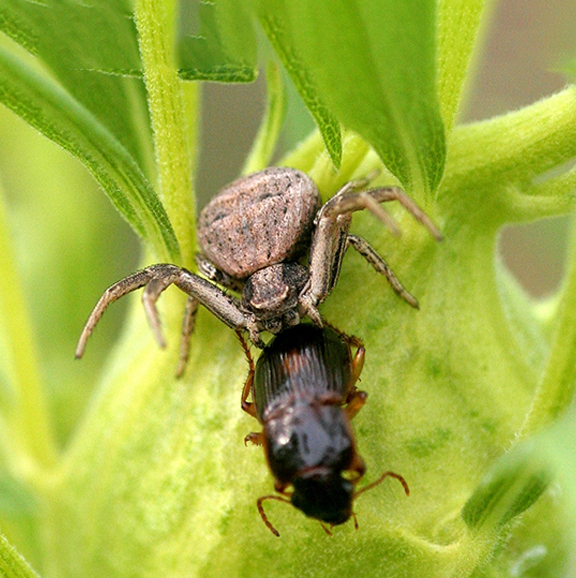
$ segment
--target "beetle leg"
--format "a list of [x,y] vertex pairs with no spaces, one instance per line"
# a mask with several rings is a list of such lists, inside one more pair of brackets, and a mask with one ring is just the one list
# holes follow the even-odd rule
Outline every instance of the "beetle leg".
[[354,385],[358,380],[361,374],[363,368],[365,356],[365,348],[362,346],[357,349],[357,350],[354,358],[352,362],[352,385]]
[[244,437],[244,442],[246,446],[248,442],[258,446],[262,446],[264,442],[264,439],[263,432],[252,432]]
[[[258,420],[255,404],[247,401],[253,389],[255,370],[254,362],[247,343],[240,331],[237,331],[237,335],[241,343],[247,359],[249,367],[249,372],[245,383],[242,390],[241,401],[241,409]],[[249,434],[245,439],[245,444],[250,436],[256,436],[259,434]]]
[[331,328],[334,331],[346,342],[350,351],[352,347],[356,347],[356,352],[354,358],[351,363],[351,373],[350,388],[352,389],[354,385],[358,380],[363,368],[365,357],[365,350],[363,342],[361,339],[353,335],[349,335],[333,325],[331,323],[324,321],[324,324]]
[[347,240],[347,244],[352,247],[365,258],[368,263],[379,273],[384,275],[395,292],[411,306],[418,309],[419,305],[417,300],[413,295],[406,291],[399,280],[384,259],[371,247],[369,243],[360,236],[349,234]]
[[349,335],[330,323],[326,322],[324,323],[333,330],[347,343],[349,350],[353,347],[357,349],[351,364],[351,370],[350,389],[346,400],[347,404],[351,395],[356,391],[355,384],[359,379],[363,368],[365,357],[365,348],[362,340],[354,335]]
[[357,474],[357,477],[352,480],[355,485],[364,475],[366,470],[366,466],[363,460],[359,454],[355,452],[353,457],[353,461],[349,470]]
[[327,392],[322,394],[315,397],[315,402],[321,405],[329,405],[342,406],[345,402],[340,394],[335,392]]
[[258,419],[255,406],[253,402],[242,401],[241,408],[244,411],[254,418]]
[[343,337],[345,339],[349,346],[353,346],[357,348],[354,358],[351,363],[351,384],[353,389],[361,374],[363,368],[365,357],[365,349],[362,341],[354,336],[349,336],[344,334]]
[[405,479],[400,475],[396,473],[391,471],[387,471],[382,474],[378,479],[372,482],[366,486],[355,492],[354,496],[354,500],[360,495],[373,488],[383,482],[387,477],[391,477],[397,479],[402,485],[406,495],[409,496],[410,492],[409,487]]
[[255,404],[252,402],[248,402],[247,398],[252,388],[254,373],[253,375],[253,371],[249,376],[244,386],[242,394],[241,409],[247,413],[254,418],[258,419]]
[[352,511],[352,515],[354,522],[354,526],[356,532],[359,528],[357,517],[355,513],[353,512]]
[[363,391],[355,389],[357,387],[353,387],[350,392],[346,401],[347,403],[345,410],[349,418],[349,419],[353,419],[362,408],[367,400],[367,393]]

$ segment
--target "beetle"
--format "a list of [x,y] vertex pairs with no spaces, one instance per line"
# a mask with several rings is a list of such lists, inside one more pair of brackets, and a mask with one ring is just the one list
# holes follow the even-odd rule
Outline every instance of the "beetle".
[[[308,516],[319,520],[326,531],[330,533],[324,524],[332,526],[342,524],[354,516],[352,508],[354,500],[362,493],[390,477],[398,479],[409,496],[409,488],[403,477],[391,471],[386,472],[377,480],[357,492],[355,488],[367,469],[356,449],[356,444],[350,421],[366,403],[367,394],[357,389],[355,384],[362,370],[365,354],[364,346],[358,338],[346,335],[327,325],[322,328],[308,324],[301,324],[276,335],[262,352],[255,366],[246,341],[238,334],[245,351],[249,365],[249,374],[242,391],[242,409],[262,424],[263,432],[247,434],[245,442],[263,446],[267,462],[274,478],[274,488],[279,495],[268,495],[257,499],[257,508],[264,522],[274,535],[280,535],[269,521],[262,506],[265,500],[278,500],[291,504]],[[357,349],[353,358],[352,347]]]
[[[135,273],[110,286],[102,295],[85,324],[76,349],[76,358],[82,357],[88,339],[108,305],[126,294],[145,286],[142,299],[150,325],[160,346],[165,345],[155,304],[162,292],[173,283],[188,295],[183,325],[178,375],[183,374],[186,364],[199,302],[234,330],[247,330],[251,341],[260,348],[264,347],[260,332],[267,331],[275,334],[298,323],[305,314],[320,328],[323,323],[318,308],[337,284],[344,253],[351,245],[380,273],[385,276],[396,293],[412,306],[418,308],[418,301],[405,290],[386,262],[363,238],[349,233],[353,211],[368,209],[397,232],[397,225],[379,203],[396,200],[440,241],[441,234],[426,214],[398,187],[367,189],[370,177],[349,182],[321,207],[317,185],[304,173],[292,168],[272,167],[235,181],[224,188],[202,211],[199,218],[198,237],[202,252],[195,256],[199,269],[209,280],[173,264],[155,264]],[[227,293],[228,289],[242,293],[241,300]],[[302,264],[302,259],[308,256],[308,265]]]

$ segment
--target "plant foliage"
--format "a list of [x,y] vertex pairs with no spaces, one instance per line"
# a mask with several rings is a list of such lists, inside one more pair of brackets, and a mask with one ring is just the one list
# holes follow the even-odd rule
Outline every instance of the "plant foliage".
[[[260,449],[245,449],[242,440],[255,425],[238,407],[247,364],[232,332],[204,310],[200,312],[186,376],[174,379],[183,297],[171,291],[161,299],[168,351],[158,351],[135,300],[119,337],[108,349],[95,336],[82,363],[68,367],[82,319],[101,290],[100,265],[122,249],[114,236],[96,232],[102,214],[97,191],[83,198],[80,167],[28,133],[11,130],[12,117],[0,116],[7,144],[0,157],[5,200],[0,205],[0,443],[0,572],[7,576],[323,576],[363,574],[374,576],[545,576],[566,573],[574,543],[576,435],[569,410],[576,382],[576,246],[569,251],[566,278],[557,295],[544,306],[528,298],[498,260],[497,245],[501,227],[574,211],[576,179],[576,90],[573,86],[523,109],[468,126],[457,123],[465,86],[487,11],[483,0],[321,0],[187,1],[119,0],[0,0],[0,102],[83,164],[127,223],[145,241],[145,263],[164,260],[191,265],[195,245],[193,179],[199,113],[196,85],[199,81],[248,82],[267,64],[268,106],[244,171],[258,170],[270,162],[285,118],[284,78],[293,84],[318,128],[279,162],[309,172],[326,198],[351,178],[380,170],[379,184],[400,184],[435,219],[446,239],[439,244],[398,208],[390,208],[405,234],[393,240],[370,215],[355,216],[355,225],[386,258],[420,302],[420,311],[409,310],[358,256],[347,255],[339,285],[322,310],[327,319],[366,341],[367,359],[361,381],[370,399],[355,421],[359,450],[368,465],[368,482],[387,469],[401,473],[412,490],[409,498],[391,481],[362,496],[355,505],[360,527],[336,527],[332,538],[295,510],[274,502],[267,512],[282,535],[276,540],[261,522],[254,500],[273,491]],[[19,187],[39,213],[33,227],[16,207]],[[28,160],[27,169],[12,170],[12,149]]]

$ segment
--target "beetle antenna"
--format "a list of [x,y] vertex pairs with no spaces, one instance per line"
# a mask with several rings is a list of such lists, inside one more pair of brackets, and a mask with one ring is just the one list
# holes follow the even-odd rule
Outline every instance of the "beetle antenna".
[[333,536],[333,535],[331,531],[325,524],[320,521],[321,522],[319,522],[322,528],[328,536]]
[[359,528],[359,526],[356,514],[353,512],[352,511],[352,516],[354,521],[354,525],[356,532]]
[[364,487],[358,491],[353,495],[355,500],[358,496],[380,484],[385,479],[388,477],[392,477],[398,480],[402,485],[407,496],[411,494],[407,483],[404,478],[400,475],[396,473],[391,471],[387,471],[381,475],[378,479]]
[[290,504],[290,501],[280,496],[272,495],[269,495],[261,497],[257,500],[257,507],[262,519],[265,524],[276,537],[280,536],[279,532],[277,531],[268,519],[263,507],[263,502],[266,500],[275,500],[283,502]]

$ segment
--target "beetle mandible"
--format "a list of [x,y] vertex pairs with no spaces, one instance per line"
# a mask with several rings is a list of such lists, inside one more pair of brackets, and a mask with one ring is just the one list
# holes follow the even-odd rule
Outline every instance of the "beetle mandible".
[[[257,507],[266,526],[278,537],[278,532],[270,522],[262,507],[265,500],[277,500],[292,504],[306,515],[331,526],[342,524],[354,516],[352,509],[353,501],[362,493],[389,477],[398,479],[409,496],[408,485],[402,476],[390,471],[384,473],[375,482],[356,492],[356,486],[365,473],[366,467],[356,448],[355,440],[350,421],[366,403],[367,394],[355,387],[363,366],[365,352],[362,342],[358,339],[344,334],[326,325],[322,328],[307,324],[301,324],[276,335],[262,352],[255,367],[245,340],[238,334],[249,361],[249,374],[242,392],[242,409],[259,421],[263,427],[263,432],[249,434],[244,440],[263,446],[267,461],[274,478],[274,489],[281,495],[269,495],[258,498]],[[356,347],[357,351],[352,358],[351,347]]]
[[[262,349],[261,331],[276,333],[299,323],[306,314],[320,328],[323,323],[318,307],[336,286],[344,254],[349,246],[354,247],[377,271],[385,276],[396,293],[413,307],[418,307],[418,301],[405,290],[386,262],[363,238],[349,233],[353,211],[368,209],[396,231],[395,221],[381,208],[380,203],[396,200],[438,240],[443,237],[426,214],[398,187],[389,187],[364,190],[369,183],[369,178],[349,182],[321,207],[317,187],[306,174],[295,169],[272,167],[235,181],[224,188],[202,211],[199,218],[198,237],[202,252],[195,257],[199,268],[208,280],[174,264],[156,264],[130,275],[108,288],[101,297],[86,322],[76,349],[76,358],[82,357],[88,339],[108,305],[126,294],[145,286],[142,301],[151,327],[160,346],[165,345],[155,304],[161,293],[173,283],[188,295],[183,325],[178,375],[182,374],[186,365],[199,302],[235,331],[246,330],[252,342]],[[241,293],[242,299],[227,294],[227,288]],[[300,260],[307,255],[308,265],[303,265]]]

